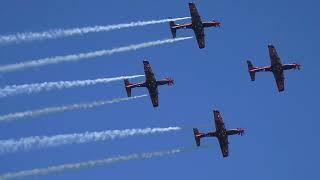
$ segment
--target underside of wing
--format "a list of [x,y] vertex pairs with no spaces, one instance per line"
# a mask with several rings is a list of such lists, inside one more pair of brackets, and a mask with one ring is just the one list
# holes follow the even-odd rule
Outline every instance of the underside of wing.
[[270,59],[271,61],[271,65],[277,64],[281,64],[281,62],[276,50],[274,46],[272,45],[268,45]]
[[225,125],[224,124],[223,119],[219,111],[214,110],[214,118],[216,129],[216,130],[221,129],[225,129]]
[[151,81],[155,79],[155,77],[150,64],[149,61],[144,60],[143,62],[144,66],[144,69],[146,81]]
[[201,49],[205,47],[205,41],[204,34],[201,32],[195,32],[196,37],[199,48]]
[[159,102],[158,97],[158,93],[156,91],[150,90],[149,89],[149,93],[150,97],[153,107],[158,107]]
[[274,73],[274,77],[277,85],[278,91],[280,92],[284,91],[284,76],[283,72],[279,73]]
[[229,154],[228,144],[228,140],[227,136],[224,138],[219,138],[219,141],[221,152],[223,156],[223,157],[227,157]]
[[197,9],[194,3],[190,2],[189,5],[190,14],[192,18],[192,19],[200,17],[199,16],[199,14]]

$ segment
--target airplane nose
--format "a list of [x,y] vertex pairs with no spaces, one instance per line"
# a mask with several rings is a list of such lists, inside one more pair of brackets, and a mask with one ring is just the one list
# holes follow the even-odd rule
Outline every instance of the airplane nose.
[[213,24],[218,27],[220,27],[221,23],[221,22],[213,20]]
[[296,64],[297,69],[300,70],[301,64]]

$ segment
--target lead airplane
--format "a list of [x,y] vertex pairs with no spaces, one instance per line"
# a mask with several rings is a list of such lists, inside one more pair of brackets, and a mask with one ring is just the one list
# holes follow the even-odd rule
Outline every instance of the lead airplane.
[[145,77],[146,78],[145,82],[133,84],[130,83],[128,79],[125,79],[124,82],[128,98],[129,97],[131,97],[131,90],[132,88],[141,87],[145,87],[148,89],[151,100],[153,107],[157,107],[159,103],[158,96],[158,86],[167,84],[168,85],[172,85],[174,84],[174,80],[170,78],[166,78],[161,80],[156,80],[155,76],[153,72],[150,64],[148,61],[144,60],[143,63],[144,67]]
[[282,64],[280,59],[274,46],[272,45],[268,45],[270,59],[271,61],[271,66],[261,67],[254,67],[251,61],[247,61],[248,66],[248,70],[251,80],[251,81],[255,81],[255,73],[258,72],[264,71],[268,72],[272,72],[274,76],[277,86],[279,92],[285,91],[284,90],[284,70],[297,69],[301,70],[300,69],[300,67],[301,65],[296,63],[288,64]]
[[176,33],[177,29],[193,29],[194,32],[196,37],[199,48],[201,49],[205,47],[205,37],[204,28],[211,27],[220,27],[221,22],[215,21],[216,20],[206,22],[202,22],[201,18],[194,3],[192,2],[189,3],[189,8],[192,21],[191,23],[179,25],[180,24],[175,24],[174,20],[169,22],[171,32],[174,39],[176,37]]
[[229,149],[228,144],[229,144],[228,140],[228,136],[237,134],[242,136],[243,135],[245,130],[241,128],[231,129],[227,130],[224,123],[220,113],[220,112],[215,110],[213,111],[214,117],[214,119],[216,130],[215,132],[202,133],[201,134],[197,128],[193,128],[194,136],[196,143],[197,146],[200,146],[200,142],[201,138],[206,137],[215,137],[218,139],[223,157],[227,157],[229,154]]

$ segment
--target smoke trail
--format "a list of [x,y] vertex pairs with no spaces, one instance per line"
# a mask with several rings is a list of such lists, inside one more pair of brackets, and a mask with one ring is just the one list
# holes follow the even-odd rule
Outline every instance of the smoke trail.
[[92,142],[99,141],[112,140],[116,138],[122,138],[132,136],[145,135],[159,133],[163,133],[173,131],[178,131],[183,128],[177,127],[168,127],[166,128],[154,128],[134,129],[114,130],[110,130],[98,132],[90,132],[70,134],[64,134],[52,136],[36,136],[21,138],[18,140],[11,139],[7,140],[0,140],[0,154],[11,153],[18,151],[27,151],[33,149],[37,149],[42,148],[59,146],[69,144],[79,144]]
[[89,33],[106,32],[119,29],[134,27],[150,25],[155,24],[165,23],[171,21],[176,21],[181,20],[188,19],[191,17],[182,17],[184,18],[166,19],[159,20],[141,21],[112,25],[102,26],[84,27],[80,28],[64,29],[55,29],[42,32],[30,32],[20,33],[8,35],[1,35],[0,38],[0,44],[4,44],[15,43],[32,41],[39,40],[54,39],[63,37],[67,37],[77,35],[84,35]]
[[35,117],[48,114],[60,112],[75,110],[80,109],[85,109],[92,108],[105,105],[108,104],[119,103],[117,102],[127,101],[139,98],[145,97],[148,95],[139,95],[141,96],[136,96],[124,98],[119,98],[111,100],[96,101],[87,103],[82,103],[53,107],[44,108],[42,109],[32,110],[21,112],[12,113],[0,116],[0,122],[10,122],[16,120],[23,119],[21,118]]
[[0,179],[4,179],[21,178],[31,176],[48,175],[46,174],[62,172],[69,170],[74,170],[88,168],[92,168],[98,166],[107,165],[120,162],[124,162],[134,160],[143,160],[170,155],[179,154],[177,153],[187,152],[192,150],[196,150],[196,148],[187,148],[181,147],[183,148],[178,148],[167,150],[162,151],[152,152],[137,154],[137,153],[125,156],[120,156],[109,158],[97,160],[93,160],[82,162],[77,163],[65,164],[54,166],[50,166],[46,168],[37,168],[35,169],[16,172],[8,173],[1,175],[0,174]]
[[149,47],[172,43],[189,39],[193,38],[191,37],[181,37],[183,38],[168,39],[153,41],[143,43],[139,44],[134,44],[117,48],[106,50],[95,51],[86,53],[75,54],[63,56],[59,56],[51,57],[35,60],[13,64],[4,65],[0,66],[0,73],[10,72],[13,71],[25,69],[33,67],[46,66],[44,65],[56,64],[66,62],[75,62],[80,60],[92,58],[102,56],[111,55],[115,53],[119,53],[124,52],[136,50]]
[[56,89],[60,90],[61,89],[71,88],[76,87],[81,87],[99,84],[103,84],[121,80],[126,79],[130,79],[139,77],[143,77],[145,75],[135,75],[131,76],[122,76],[111,78],[102,78],[91,80],[85,80],[67,81],[49,82],[39,83],[29,84],[17,85],[5,86],[4,88],[0,89],[0,98],[21,94],[26,94],[37,93],[43,91],[48,91]]

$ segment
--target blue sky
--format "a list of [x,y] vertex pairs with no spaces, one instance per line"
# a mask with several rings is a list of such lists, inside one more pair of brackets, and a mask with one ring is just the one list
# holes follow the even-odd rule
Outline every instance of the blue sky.
[[[16,138],[40,135],[48,135],[116,129],[154,127],[208,125],[199,129],[203,131],[213,130],[212,109],[220,110],[228,128],[242,127],[247,130],[246,136],[230,136],[230,157],[223,159],[216,139],[204,139],[202,144],[212,145],[212,148],[142,161],[133,161],[106,166],[45,176],[41,179],[98,179],[111,178],[122,179],[135,178],[172,179],[219,178],[230,179],[238,178],[253,179],[315,179],[317,175],[320,145],[317,130],[320,124],[317,118],[320,87],[318,77],[320,32],[318,2],[314,0],[301,1],[295,0],[269,1],[229,0],[225,1],[195,1],[203,20],[217,19],[223,23],[220,29],[206,29],[207,48],[199,50],[194,39],[163,46],[155,47],[74,63],[67,63],[2,74],[0,78],[1,87],[6,85],[65,80],[90,79],[143,73],[142,59],[149,60],[158,78],[169,76],[174,78],[176,83],[171,87],[160,87],[160,107],[153,109],[148,98],[105,106],[93,109],[59,113],[27,120],[0,124],[0,139]],[[97,1],[45,1],[35,0],[27,2],[13,0],[0,2],[1,35],[29,31],[40,31],[57,28],[67,28],[124,23],[139,20],[162,19],[170,16],[179,17],[189,16],[188,1]],[[4,155],[0,156],[0,173],[30,169],[66,163],[76,162],[141,152],[155,151],[176,147],[186,147],[195,146],[192,129],[187,129],[180,132],[77,145],[71,145]],[[171,37],[167,23],[156,25],[38,42],[15,44],[0,47],[0,64],[7,64],[46,57],[92,51]],[[0,102],[0,114],[72,103],[82,102],[126,96],[122,80],[110,84],[2,98]],[[272,73],[257,73],[255,82],[251,82],[247,71],[246,60],[250,59],[256,67],[270,64],[267,48],[268,43],[274,44],[283,63],[297,62],[302,64],[302,71],[285,71],[285,92],[278,94]],[[178,36],[191,36],[193,31],[178,31]],[[138,95],[146,93],[146,89],[134,89],[132,93]],[[131,80],[137,82],[144,78]]]

